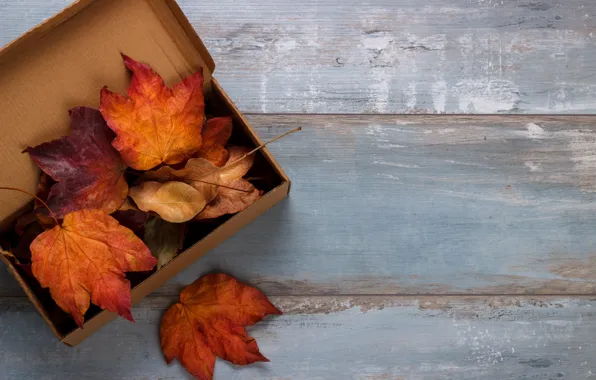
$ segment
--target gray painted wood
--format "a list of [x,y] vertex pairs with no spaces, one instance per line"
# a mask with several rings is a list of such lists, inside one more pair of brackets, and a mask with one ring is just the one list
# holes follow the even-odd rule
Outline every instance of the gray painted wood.
[[566,294],[596,294],[596,220],[594,216],[596,201],[596,130],[594,117],[420,116],[277,116],[251,115],[249,119],[264,140],[301,125],[304,130],[272,145],[270,149],[293,181],[291,198],[267,213],[158,292],[175,295],[181,285],[188,283],[203,269],[222,269],[257,284],[269,294]]
[[[379,380],[462,379],[542,379],[565,380],[592,379],[596,377],[594,334],[596,329],[595,300],[586,298],[517,297],[444,297],[440,298],[384,297],[271,297],[286,314],[260,323],[249,330],[271,362],[239,368],[218,360],[214,379]],[[136,324],[121,320],[114,321],[77,348],[69,348],[57,343],[33,308],[22,298],[0,301],[0,371],[5,379],[34,380],[117,379],[136,380],[189,378],[178,363],[166,367],[159,346],[158,325],[165,308],[174,300],[170,297],[152,297],[133,310]]]
[[[596,3],[584,0],[505,0],[374,0],[366,2],[351,0],[296,1],[290,0],[214,1],[178,0],[181,6],[209,48],[218,66],[216,76],[244,112],[360,113],[593,113],[596,109]],[[4,44],[68,4],[67,0],[39,0],[17,1],[0,0],[0,45]]]
[[[270,148],[293,181],[292,193],[289,199],[268,212],[157,292],[163,295],[174,295],[204,270],[223,270],[258,285],[269,295],[383,294],[596,294],[596,217],[596,136],[595,117],[509,116],[298,116],[252,115],[248,117],[264,140],[300,125],[304,130],[273,144]],[[1,295],[15,295],[16,285],[3,271]]]

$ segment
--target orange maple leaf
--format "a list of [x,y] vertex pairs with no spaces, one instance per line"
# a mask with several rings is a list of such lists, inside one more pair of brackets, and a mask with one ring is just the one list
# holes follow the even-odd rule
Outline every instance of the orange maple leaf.
[[35,277],[44,288],[49,288],[52,297],[59,307],[72,315],[78,326],[82,327],[85,313],[88,309],[90,301],[104,309],[115,312],[133,322],[131,310],[130,282],[126,280],[124,272],[153,270],[157,261],[143,242],[130,230],[122,226],[112,217],[100,210],[81,210],[67,214],[62,224],[42,233],[31,243],[32,263],[32,270]]
[[138,62],[123,54],[124,63],[134,73],[128,90],[128,98],[110,91],[104,87],[101,92],[100,110],[110,128],[116,133],[117,137],[112,144],[119,152],[127,165],[138,170],[149,170],[162,163],[175,164],[192,157],[202,145],[201,133],[204,121],[204,111],[203,80],[202,69],[186,78],[170,90],[159,75],[147,65]]
[[203,158],[220,167],[224,165],[228,161],[229,153],[224,147],[230,138],[232,133],[233,123],[231,117],[219,117],[210,119],[207,121],[202,131],[202,145],[199,151],[193,157]]
[[184,289],[180,295],[180,302],[170,307],[162,319],[160,330],[162,350],[169,365],[175,357],[196,378],[204,380],[212,379],[216,356],[238,365],[245,365],[260,361],[269,361],[259,351],[256,341],[252,337],[248,336],[244,326],[249,326],[258,322],[264,317],[271,314],[283,314],[272,305],[262,292],[252,287],[240,283],[233,277],[223,274],[210,274],[199,279]]

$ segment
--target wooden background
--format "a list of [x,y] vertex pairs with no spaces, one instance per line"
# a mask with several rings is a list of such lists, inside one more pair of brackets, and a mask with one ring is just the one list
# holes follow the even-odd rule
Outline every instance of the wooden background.
[[[369,0],[308,0],[178,1],[212,53],[218,66],[215,75],[264,139],[300,125],[304,130],[270,147],[294,182],[292,196],[133,308],[137,324],[116,320],[75,349],[59,344],[5,269],[0,272],[0,371],[6,379],[188,379],[180,365],[165,366],[159,346],[158,327],[163,310],[175,300],[180,289],[204,273],[219,269],[261,288],[286,315],[266,320],[250,330],[271,363],[238,368],[218,360],[215,379],[342,379],[377,380],[458,379],[596,379],[596,116],[585,116],[596,112],[596,3],[588,0]],[[68,0],[0,0],[0,46],[69,4]]]

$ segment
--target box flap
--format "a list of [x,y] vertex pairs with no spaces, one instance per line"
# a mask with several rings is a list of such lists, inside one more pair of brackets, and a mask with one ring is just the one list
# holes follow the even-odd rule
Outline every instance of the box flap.
[[[211,87],[211,76],[215,66],[212,58],[174,0],[80,0],[56,16],[30,31],[0,51],[0,128],[2,135],[0,142],[0,186],[12,186],[35,192],[40,173],[22,149],[69,134],[68,109],[80,105],[98,108],[100,89],[107,85],[111,90],[125,94],[130,75],[122,63],[120,53],[124,53],[139,61],[150,63],[170,87],[203,66],[206,89]],[[30,201],[30,197],[4,192],[0,196],[0,221],[12,215]]]

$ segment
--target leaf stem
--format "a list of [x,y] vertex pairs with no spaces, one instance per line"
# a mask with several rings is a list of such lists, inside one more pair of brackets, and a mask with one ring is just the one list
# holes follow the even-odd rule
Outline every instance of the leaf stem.
[[56,225],[59,225],[58,219],[55,214],[51,209],[47,204],[45,204],[47,203],[37,196],[27,191],[18,188],[10,187],[0,187],[0,190],[7,190],[20,192],[28,195],[33,197],[37,200],[46,208],[47,208],[50,213],[51,217],[55,220]]
[[[294,129],[286,132],[262,144],[249,152],[245,154],[235,161],[229,164],[227,164],[223,167],[218,169],[219,170],[228,166],[232,166],[241,161],[250,155],[255,153],[263,148],[267,145],[284,137],[288,135],[302,130],[302,127],[298,127]],[[214,170],[214,172],[216,171],[218,170]]]
[[282,138],[288,135],[302,130],[302,127],[298,127],[294,129],[286,132],[264,143],[250,151],[231,163],[227,164],[222,167],[217,168],[205,174],[207,176],[217,172],[218,171],[234,165],[240,162],[250,155],[260,150],[269,144]]

